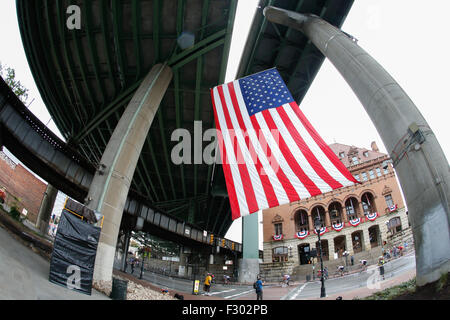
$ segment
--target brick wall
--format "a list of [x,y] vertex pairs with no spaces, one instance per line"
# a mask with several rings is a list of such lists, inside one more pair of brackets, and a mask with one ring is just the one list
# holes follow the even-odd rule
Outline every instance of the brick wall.
[[20,164],[17,164],[6,156],[3,152],[0,151],[0,187],[5,187],[7,196],[6,203],[10,207],[15,201],[14,196],[20,200],[19,207],[20,212],[24,207],[28,212],[27,219],[33,223],[36,222],[44,192],[45,192],[47,185],[36,177]]

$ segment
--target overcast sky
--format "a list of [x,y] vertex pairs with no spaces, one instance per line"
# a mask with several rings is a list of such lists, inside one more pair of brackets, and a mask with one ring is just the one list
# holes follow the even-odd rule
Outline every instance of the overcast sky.
[[[449,126],[449,100],[450,48],[448,32],[450,28],[450,23],[447,16],[450,11],[450,0],[428,0],[425,7],[423,0],[356,0],[342,28],[346,32],[358,38],[358,44],[376,59],[399,83],[419,109],[438,139],[447,157],[450,157]],[[381,151],[387,152],[378,134],[359,101],[339,74],[329,62],[325,61],[303,101],[300,106],[307,117],[327,143],[337,142],[360,147],[370,148],[371,141],[376,141]],[[57,131],[39,95],[25,57],[18,27],[14,0],[0,0],[0,61],[14,68],[18,79],[29,89],[29,101],[34,100],[29,109],[53,130]],[[248,29],[258,0],[239,0],[238,9],[227,78],[227,82],[233,80],[240,57],[240,48],[245,42]],[[226,236],[233,240],[241,241],[241,228],[240,219],[234,222]]]
[[[423,0],[356,0],[353,5],[341,29],[358,39],[358,44],[380,63],[402,87],[420,111],[437,137],[448,160],[450,156],[449,101],[450,48],[449,39],[450,22],[447,15],[450,10],[450,0],[428,0],[425,7]],[[375,140],[381,151],[387,153],[386,149],[370,119],[361,104],[345,81],[331,63],[326,59],[300,106],[305,115],[327,143],[336,142],[370,149],[371,142]],[[242,20],[238,15],[236,20],[249,25],[251,21],[248,14],[259,2],[254,0],[240,1],[240,7],[245,7],[246,12],[237,11],[244,16]],[[237,241],[241,242],[241,218],[233,223],[226,236]],[[230,56],[229,71],[227,78],[230,82],[235,74],[239,57]],[[244,26],[235,28],[243,33]]]

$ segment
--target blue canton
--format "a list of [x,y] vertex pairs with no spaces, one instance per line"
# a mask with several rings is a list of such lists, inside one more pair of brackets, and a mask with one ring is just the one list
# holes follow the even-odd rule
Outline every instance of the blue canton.
[[276,108],[284,104],[289,103],[294,101],[290,93],[283,80],[276,69],[271,69],[240,79],[239,82],[244,101],[246,105],[248,113],[251,116],[257,113],[270,108]]

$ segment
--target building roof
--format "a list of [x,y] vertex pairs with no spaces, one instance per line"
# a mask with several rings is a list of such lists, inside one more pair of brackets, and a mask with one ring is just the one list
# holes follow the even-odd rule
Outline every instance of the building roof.
[[329,145],[331,149],[338,157],[344,164],[347,168],[355,164],[351,160],[355,155],[358,159],[358,163],[361,163],[376,159],[378,158],[388,156],[384,153],[380,153],[377,147],[376,143],[372,142],[372,149],[361,148],[351,145],[353,146],[338,143],[334,143]]

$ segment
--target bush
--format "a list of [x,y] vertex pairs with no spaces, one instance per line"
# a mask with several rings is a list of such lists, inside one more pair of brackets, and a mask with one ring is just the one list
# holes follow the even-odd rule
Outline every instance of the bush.
[[13,219],[20,222],[22,221],[20,212],[17,207],[18,206],[13,205],[10,209],[9,214]]

